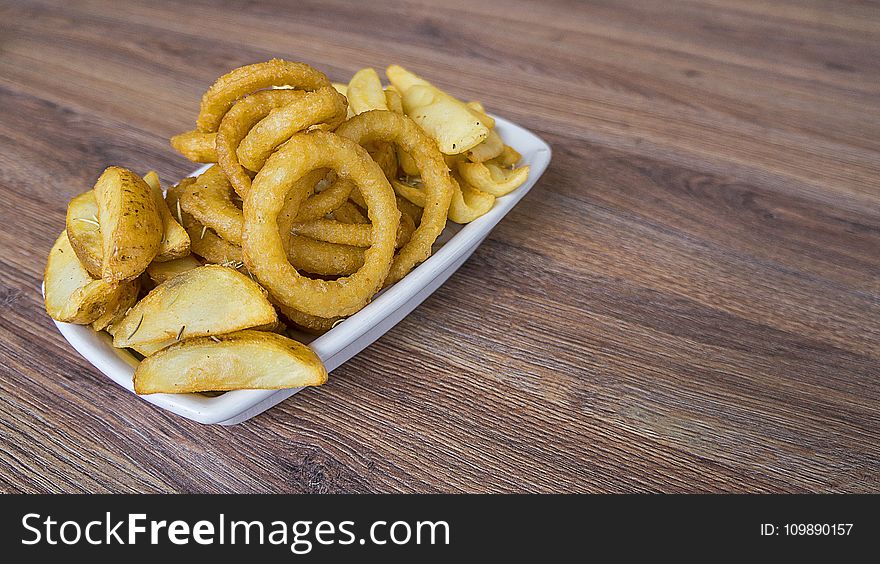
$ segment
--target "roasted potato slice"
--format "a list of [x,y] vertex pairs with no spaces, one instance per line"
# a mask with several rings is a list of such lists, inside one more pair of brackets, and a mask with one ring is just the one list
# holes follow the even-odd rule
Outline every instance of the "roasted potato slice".
[[386,68],[386,75],[393,86],[402,96],[405,95],[409,88],[416,85],[433,87],[429,82],[398,65],[394,64]]
[[107,168],[98,180],[94,188],[102,237],[102,278],[111,281],[131,280],[142,274],[159,252],[164,231],[161,218],[150,186],[136,174],[124,168],[112,166]]
[[488,127],[461,102],[432,86],[413,85],[403,95],[403,110],[431,137],[436,141],[441,152],[446,154],[453,155],[466,152],[487,138],[489,131]]
[[190,252],[190,239],[188,233],[172,215],[165,201],[158,176],[155,171],[150,171],[144,177],[144,181],[150,186],[158,212],[162,221],[163,229],[163,235],[160,246],[159,252],[154,261],[161,262],[168,261],[187,256]]
[[493,163],[462,162],[458,164],[457,170],[463,179],[477,189],[497,197],[504,196],[523,184],[528,177],[529,171],[529,166],[523,166],[515,169],[503,168]]
[[134,306],[137,300],[140,290],[140,278],[131,281],[120,283],[118,295],[115,304],[108,307],[104,314],[97,319],[91,324],[93,329],[97,331],[104,330],[121,321],[130,308]]
[[273,328],[278,321],[276,311],[267,298],[265,291],[255,281],[233,269],[216,265],[206,265],[187,271],[160,284],[136,304],[119,324],[114,339],[114,347],[133,347],[151,343],[169,342],[191,337],[223,334],[250,328]]
[[471,161],[481,163],[497,157],[504,151],[504,144],[502,139],[494,130],[490,129],[485,140],[475,146],[466,153],[467,158]]
[[201,264],[192,254],[187,256],[164,262],[154,262],[149,265],[146,271],[152,281],[158,285],[180,274],[201,266]]
[[97,217],[98,207],[94,192],[90,190],[71,200],[68,206],[66,220],[66,229],[70,243],[79,259],[87,271],[95,278],[101,278],[103,257],[100,225]]
[[276,333],[246,330],[225,335],[191,338],[148,356],[140,363],[134,374],[134,387],[137,394],[166,393],[183,393],[245,389],[280,389],[323,385],[329,377],[324,365],[314,352],[305,345]]
[[386,98],[378,73],[372,68],[368,67],[360,70],[354,74],[348,85],[346,95],[350,106],[355,115],[371,110],[388,110]]
[[71,246],[66,230],[57,239],[49,254],[44,275],[45,306],[48,314],[57,321],[80,324],[90,324],[102,318],[111,310],[115,311],[121,295],[126,292],[132,283],[119,283],[93,278],[81,263]]

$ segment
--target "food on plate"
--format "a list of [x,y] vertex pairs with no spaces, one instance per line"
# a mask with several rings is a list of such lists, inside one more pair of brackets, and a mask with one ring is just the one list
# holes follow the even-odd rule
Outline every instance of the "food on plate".
[[147,268],[146,272],[154,284],[158,285],[180,274],[201,266],[201,264],[192,254],[187,256],[163,262],[154,262]]
[[[247,195],[244,207],[243,259],[248,269],[279,303],[307,314],[325,317],[352,314],[364,306],[381,287],[391,267],[400,213],[397,208],[392,189],[380,168],[362,147],[342,136],[322,131],[295,134],[272,155],[257,175]],[[277,221],[289,188],[306,173],[317,168],[329,168],[344,172],[356,184],[369,207],[368,214],[373,226],[372,245],[364,251],[364,266],[341,281],[314,279],[302,275],[287,261]]]
[[94,192],[90,190],[75,197],[69,202],[66,217],[66,231],[71,245],[82,264],[93,277],[100,278],[102,273],[103,256],[101,231],[98,219],[98,207]]
[[463,162],[458,164],[457,170],[462,179],[477,189],[497,197],[506,195],[524,183],[528,177],[529,167],[525,166],[514,169],[502,167],[495,163],[471,162]]
[[192,130],[173,136],[170,141],[172,147],[193,162],[202,163],[210,163],[217,162],[217,156],[215,147],[217,132],[206,133],[196,130]]
[[187,339],[145,358],[139,365],[134,374],[134,387],[137,394],[178,393],[243,389],[275,389],[322,385],[328,378],[327,371],[319,358],[305,345],[276,333],[247,330],[224,335]]
[[372,68],[364,68],[355,73],[349,83],[345,95],[355,115],[371,110],[389,110],[385,92],[383,89],[378,73]]
[[300,90],[313,91],[325,86],[331,86],[329,79],[321,72],[304,63],[273,59],[269,61],[243,66],[235,69],[217,79],[202,97],[200,111],[196,121],[198,130],[207,133],[216,132],[225,113],[242,97],[265,88],[289,86]]
[[69,323],[90,324],[101,318],[110,311],[116,311],[119,299],[126,293],[125,286],[132,285],[137,282],[119,282],[93,278],[79,260],[72,247],[65,230],[58,238],[50,251],[44,275],[44,285],[45,305],[48,313],[55,320]]
[[150,187],[142,178],[127,169],[111,166],[106,169],[93,188],[98,207],[98,218],[102,239],[102,278],[111,281],[131,280],[142,274],[157,255],[161,246],[164,230],[159,212]]
[[158,175],[153,171],[149,171],[142,179],[150,186],[155,204],[161,218],[163,229],[163,234],[160,244],[159,252],[153,261],[163,262],[187,256],[190,251],[190,239],[185,229],[173,217],[165,202]]
[[497,200],[523,184],[530,167],[517,167],[522,155],[504,142],[503,132],[479,101],[464,102],[397,64],[385,69],[389,84],[372,68],[359,69],[347,84],[337,83],[307,64],[276,59],[237,68],[218,78],[203,95],[194,129],[171,137],[171,146],[191,161],[212,164],[196,176],[184,178],[164,192],[154,171],[142,177],[122,167],[108,167],[91,190],[70,200],[65,229],[50,253],[45,272],[45,309],[58,321],[85,324],[112,334],[115,347],[131,349],[144,357],[135,374],[136,393],[179,393],[320,385],[328,379],[325,368],[309,348],[283,335],[288,326],[318,335],[330,330],[368,304],[382,289],[401,280],[429,256],[448,222],[469,223],[491,210]]
[[128,347],[149,343],[175,342],[185,338],[223,334],[250,328],[273,328],[277,323],[277,314],[262,288],[247,276],[227,267],[215,265],[206,265],[189,270],[158,285],[136,304],[118,324],[114,337],[114,347]]

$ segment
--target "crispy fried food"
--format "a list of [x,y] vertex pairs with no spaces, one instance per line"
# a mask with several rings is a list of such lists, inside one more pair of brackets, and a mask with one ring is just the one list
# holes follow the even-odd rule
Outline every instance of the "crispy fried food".
[[386,67],[386,75],[393,86],[403,96],[410,87],[418,85],[421,86],[432,86],[429,82],[405,69],[399,65],[394,64]]
[[[452,181],[454,190],[448,213],[449,220],[460,224],[466,224],[483,215],[491,209],[495,201],[495,196],[476,189],[459,178],[453,177]],[[410,179],[409,183],[398,180],[391,183],[397,194],[416,205],[421,207],[426,200],[426,195],[420,179]]]
[[281,313],[284,316],[297,328],[305,332],[313,334],[322,334],[330,330],[345,318],[341,317],[324,318],[305,314],[296,310],[282,306],[278,306]]
[[237,154],[240,164],[252,171],[259,171],[270,154],[293,134],[313,126],[324,125],[329,131],[334,129],[346,118],[347,98],[341,95],[333,88],[329,86],[310,92],[306,92],[298,99],[273,110],[253,127],[241,141],[237,149]]
[[386,98],[378,73],[372,68],[364,68],[354,74],[348,85],[346,95],[353,111],[355,115],[371,110],[389,110]]
[[387,109],[396,113],[402,114],[403,112],[402,97],[395,87],[390,86],[385,89],[385,97]]
[[473,163],[461,162],[457,168],[458,172],[465,181],[477,189],[497,197],[506,195],[524,183],[528,177],[529,171],[529,165],[517,168],[503,168],[493,163]]
[[497,157],[502,154],[504,148],[504,144],[501,138],[495,131],[490,129],[488,135],[485,140],[475,146],[466,152],[467,158],[472,162],[481,163]]
[[217,134],[216,147],[218,163],[239,195],[243,197],[250,187],[252,174],[239,161],[237,150],[242,141],[253,127],[274,110],[301,99],[306,93],[297,90],[277,89],[256,92],[241,99],[222,117]]
[[159,251],[153,262],[162,262],[177,259],[188,255],[190,251],[190,239],[185,229],[174,219],[165,201],[157,173],[151,170],[144,177],[144,181],[150,186],[156,206],[163,224],[163,235]]
[[88,324],[103,318],[111,311],[115,312],[120,299],[130,291],[130,287],[136,282],[117,282],[93,278],[83,266],[74,251],[65,231],[58,237],[49,254],[44,275],[45,306],[48,314],[57,321],[80,324]]
[[[324,217],[346,203],[354,187],[354,183],[346,178],[336,176],[327,188],[314,194],[305,200],[297,211],[296,221],[307,221]],[[315,184],[315,177],[320,185],[321,178],[328,174],[326,169],[318,169],[305,175],[299,182]],[[335,172],[329,173],[335,176]]]
[[436,141],[441,152],[452,155],[462,153],[469,150],[488,137],[489,128],[462,103],[432,86],[414,85],[403,94],[403,106],[406,113],[432,138]]
[[179,193],[179,201],[182,211],[190,215],[201,225],[206,226],[219,236],[231,244],[240,246],[241,242],[242,212],[240,207],[236,205],[235,200],[239,200],[237,195],[228,179],[219,166],[214,165],[196,178],[195,182],[188,183]]
[[216,137],[216,133],[204,133],[198,130],[192,130],[173,136],[170,141],[171,146],[189,160],[199,163],[213,163],[217,162],[217,156],[215,148]]
[[325,86],[330,86],[330,81],[324,74],[304,63],[273,59],[269,61],[240,67],[218,78],[202,97],[200,112],[196,122],[198,130],[205,133],[217,132],[223,117],[239,98],[265,88],[287,86],[306,91],[313,91]]
[[[105,329],[121,321],[129,309],[134,306],[137,301],[140,292],[141,286],[140,278],[131,281],[120,283],[115,299],[106,309],[103,315],[97,318],[91,325],[94,330],[99,331]],[[153,263],[156,264],[164,264],[162,263]]]
[[145,358],[139,365],[134,374],[134,387],[137,394],[166,393],[181,393],[243,389],[279,389],[321,385],[326,382],[328,375],[324,365],[314,352],[305,345],[276,333],[247,330],[225,335],[187,339]]
[[118,325],[114,340],[114,347],[129,347],[152,343],[172,342],[184,338],[223,334],[250,328],[273,328],[278,321],[275,310],[261,287],[248,277],[230,268],[214,265],[204,265],[180,274],[160,284],[136,304]]
[[168,189],[165,197],[169,208],[175,210],[174,215],[187,231],[191,240],[191,251],[209,263],[234,266],[241,265],[241,250],[239,246],[232,244],[218,236],[215,232],[197,221],[189,214],[183,211],[179,199],[181,194],[196,182],[196,178],[189,177],[182,180],[176,185]]
[[180,274],[201,266],[201,263],[192,255],[188,255],[174,260],[163,262],[154,262],[147,268],[146,273],[156,285],[160,284]]
[[94,188],[98,209],[98,217],[102,238],[102,278],[112,281],[131,280],[140,275],[157,255],[161,247],[164,228],[151,188],[142,178],[127,169],[111,166],[100,176]]
[[511,147],[506,145],[505,145],[501,154],[488,162],[499,166],[508,168],[516,165],[521,159],[521,154]]
[[290,234],[283,236],[283,245],[288,261],[296,270],[322,276],[350,276],[364,267],[364,248],[362,248],[319,241],[314,239]]
[[90,190],[70,200],[66,217],[66,227],[68,239],[77,256],[91,276],[101,278],[103,258],[101,231],[97,216],[98,208],[94,191]]
[[[400,214],[395,204],[394,193],[380,168],[363,148],[341,136],[320,131],[295,134],[268,159],[262,170],[258,173],[244,203],[243,258],[250,271],[270,292],[275,300],[286,306],[311,315],[329,317],[352,314],[365,305],[381,286],[390,269]],[[334,281],[308,279],[299,273],[287,260],[277,221],[287,193],[304,174],[318,168],[330,168],[355,182],[369,207],[368,214],[373,227],[373,244],[364,251],[364,266],[350,276]],[[389,112],[373,112],[394,115]]]
[[[365,248],[370,246],[372,235],[372,226],[367,223],[352,224],[335,220],[323,219],[318,219],[305,222],[296,222],[292,224],[291,229],[292,234],[308,237],[320,241]],[[397,235],[396,248],[400,247],[408,242],[414,229],[414,224],[410,217],[402,214],[401,220]]]
[[496,120],[487,114],[485,109],[479,101],[472,101],[465,104],[477,118],[478,118],[490,129],[494,129]]
[[445,162],[432,141],[408,118],[392,112],[370,111],[354,117],[341,125],[336,133],[349,138],[360,144],[381,141],[394,143],[410,154],[417,164],[421,177],[424,181],[425,199],[424,209],[419,226],[413,233],[408,243],[402,247],[395,257],[385,285],[391,284],[401,279],[416,265],[429,257],[433,243],[445,227],[449,206],[454,189]]

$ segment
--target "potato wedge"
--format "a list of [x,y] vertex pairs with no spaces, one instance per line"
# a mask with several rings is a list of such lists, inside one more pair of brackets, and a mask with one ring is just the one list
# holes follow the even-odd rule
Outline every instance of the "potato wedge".
[[496,197],[493,195],[475,188],[459,178],[453,177],[453,181],[454,191],[448,214],[449,220],[459,224],[466,224],[471,222],[485,214],[493,207]]
[[507,145],[505,145],[501,154],[487,162],[503,167],[507,168],[515,166],[522,158],[521,154],[511,147]]
[[[330,84],[341,94],[347,98],[347,92],[348,88],[347,84],[334,82]],[[350,102],[346,111],[346,120],[354,116],[354,112],[353,111]]]
[[129,347],[193,337],[223,334],[250,328],[273,328],[278,321],[276,311],[267,298],[265,291],[255,281],[233,269],[216,265],[208,265],[195,268],[172,278],[159,285],[136,304],[119,324],[119,329],[114,337],[114,347]]
[[141,178],[127,169],[113,166],[107,168],[98,180],[94,188],[102,237],[102,278],[111,281],[131,280],[142,274],[159,252],[163,233],[163,225],[150,186]]
[[436,141],[441,152],[451,155],[459,154],[469,150],[488,137],[489,129],[461,102],[431,86],[413,85],[403,95],[403,106],[406,113],[431,137]]
[[137,300],[140,290],[140,278],[131,281],[119,283],[119,292],[115,303],[108,307],[104,314],[97,319],[91,324],[93,329],[97,331],[103,330],[121,321],[130,308],[134,306]]
[[501,167],[492,163],[477,163],[463,162],[458,164],[457,170],[463,179],[477,189],[497,197],[504,196],[523,184],[528,177],[529,171],[529,166],[524,166],[513,169]]
[[402,97],[396,89],[392,87],[388,87],[384,91],[387,109],[396,113],[403,114]]
[[476,117],[480,118],[489,129],[494,129],[496,120],[487,114],[485,109],[479,101],[472,101],[465,104]]
[[372,68],[367,67],[356,72],[348,84],[346,96],[355,115],[371,110],[388,110],[385,94],[378,73]]
[[180,274],[201,266],[201,264],[192,254],[187,256],[169,261],[161,262],[154,262],[149,265],[146,271],[152,281],[158,285]]
[[465,153],[469,161],[481,163],[497,157],[502,154],[504,148],[504,144],[502,139],[494,130],[490,129],[486,139]]
[[94,192],[90,190],[71,200],[68,206],[66,220],[66,229],[71,246],[87,271],[95,278],[100,278],[102,273],[103,252],[100,225],[97,218],[98,207]]
[[416,85],[427,86],[432,86],[429,82],[409,71],[399,65],[394,64],[386,68],[386,75],[391,83],[402,96],[406,94],[407,90],[411,87]]
[[44,274],[44,283],[45,305],[48,314],[57,321],[80,324],[90,324],[103,317],[110,310],[114,310],[125,287],[132,283],[119,283],[93,278],[81,263],[69,241],[65,230],[58,238],[50,251]]
[[144,177],[144,181],[150,186],[163,226],[163,235],[158,254],[153,261],[161,262],[168,261],[187,256],[190,252],[190,239],[188,234],[172,215],[165,201],[157,173],[151,170]]
[[168,393],[183,393],[245,389],[279,389],[322,385],[327,381],[328,375],[323,363],[311,349],[296,341],[274,333],[247,330],[225,335],[187,339],[145,358],[139,365],[134,374],[134,387],[137,394]]

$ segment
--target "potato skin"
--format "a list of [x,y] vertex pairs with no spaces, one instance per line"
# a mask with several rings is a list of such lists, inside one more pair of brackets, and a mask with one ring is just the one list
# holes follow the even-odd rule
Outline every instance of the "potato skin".
[[303,344],[278,334],[252,330],[237,332],[209,337],[194,337],[169,346],[145,358],[139,365],[134,374],[134,387],[137,394],[166,393],[184,393],[241,389],[277,389],[323,385],[329,377],[323,363],[313,351]]
[[101,277],[110,281],[131,280],[142,274],[157,255],[160,249],[164,228],[151,188],[142,178],[129,170],[119,167],[112,166],[107,168],[98,180],[94,188],[95,195],[98,205],[98,218],[101,226],[103,259]]
[[96,225],[98,209],[94,191],[90,190],[72,199],[68,205],[66,220],[66,229],[70,243],[82,264],[94,278],[101,278],[103,265],[102,237],[100,227]]

